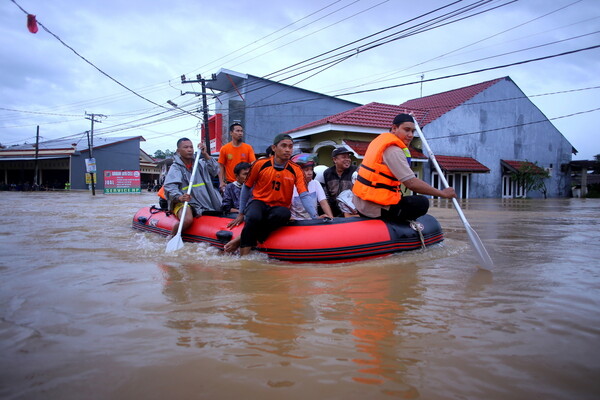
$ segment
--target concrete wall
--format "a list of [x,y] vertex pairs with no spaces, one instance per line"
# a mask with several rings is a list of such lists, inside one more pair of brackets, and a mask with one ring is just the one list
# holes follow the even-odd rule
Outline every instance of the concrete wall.
[[[445,114],[423,128],[424,135],[428,140],[433,152],[437,155],[460,156],[473,157],[492,170],[489,174],[471,174],[470,191],[469,198],[498,198],[502,196],[502,169],[499,160],[531,161],[544,168],[552,168],[552,176],[545,181],[549,197],[569,197],[570,179],[568,174],[561,172],[561,165],[571,161],[571,145],[564,137],[510,79],[505,79],[482,92],[464,104]],[[540,192],[530,192],[527,197],[542,197]],[[426,173],[426,181],[430,182],[431,167]],[[541,123],[529,124],[536,121],[546,121]],[[481,133],[467,133],[485,131]],[[498,130],[502,127],[510,127]]]
[[[223,145],[232,139],[228,135],[228,126],[235,121],[239,121],[245,126],[245,141],[254,147],[255,152],[263,152],[277,134],[293,129],[310,122],[359,106],[359,104],[338,99],[260,78],[249,76],[247,80],[238,88],[243,96],[243,101],[235,90],[221,94],[216,102],[216,112],[223,114]],[[310,99],[310,101],[298,101]]]
[[[140,170],[140,165],[139,161],[140,153],[140,139],[133,139],[126,141],[93,149],[93,156],[96,160],[97,172],[97,183],[95,187],[98,190],[104,190],[104,183],[103,179],[105,170]],[[85,182],[85,174],[86,168],[84,159],[89,158],[89,152],[86,150],[77,155],[73,155],[71,161],[71,189],[87,189],[88,185]]]

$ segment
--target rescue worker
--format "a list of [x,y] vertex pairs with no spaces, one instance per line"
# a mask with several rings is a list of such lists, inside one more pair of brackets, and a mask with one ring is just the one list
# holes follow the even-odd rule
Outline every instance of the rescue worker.
[[[198,165],[194,178],[192,174],[194,161],[194,148],[192,142],[187,138],[182,138],[177,141],[177,149],[173,163],[168,172],[164,184],[165,193],[169,203],[169,208],[178,219],[184,223],[183,232],[190,227],[194,217],[202,215],[204,211],[211,210],[215,211],[221,209],[221,197],[217,189],[213,187],[211,177],[217,177],[219,170],[218,163],[208,153],[204,144],[200,143],[198,148],[202,156],[198,161]],[[182,218],[182,207],[187,200],[189,207],[186,207],[185,214]],[[172,231],[173,236],[177,233],[179,224],[175,224]],[[191,181],[192,186],[191,195],[186,194]]]
[[[301,168],[290,160],[293,148],[293,140],[288,134],[280,134],[275,137],[271,147],[274,153],[271,157],[258,160],[252,165],[247,179],[241,190],[240,199],[240,211],[237,217],[226,226],[232,228],[245,221],[245,223],[240,236],[229,241],[224,247],[225,252],[233,252],[239,248],[241,257],[247,255],[258,242],[264,242],[270,233],[276,229],[287,224],[291,217],[290,206],[292,199],[294,186],[297,188],[302,204],[312,219],[318,219],[317,211],[309,201],[309,195],[304,175]],[[252,200],[248,201],[251,194]]]
[[450,187],[440,190],[435,188],[418,178],[410,168],[410,153],[408,147],[414,136],[415,126],[412,116],[403,113],[398,115],[394,118],[390,132],[383,133],[376,137],[369,145],[362,163],[358,170],[358,176],[352,190],[354,195],[353,202],[360,215],[365,217],[378,218],[399,222],[408,220],[412,221],[427,213],[429,206],[429,199],[422,195],[402,196],[399,185],[404,184],[407,188],[416,193],[446,198],[456,197],[455,190]]

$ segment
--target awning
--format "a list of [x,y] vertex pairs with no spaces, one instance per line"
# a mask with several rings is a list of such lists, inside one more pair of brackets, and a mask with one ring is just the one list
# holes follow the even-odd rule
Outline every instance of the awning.
[[440,155],[436,155],[436,159],[442,170],[446,172],[458,172],[481,173],[487,173],[491,170],[473,158],[469,157],[446,156]]
[[[21,157],[15,156],[17,157],[4,157],[0,156],[0,161],[35,161],[36,159],[35,157],[25,156]],[[70,155],[62,155],[60,156],[39,156],[37,159],[38,161],[47,160],[62,159],[66,159],[70,158]]]
[[[366,141],[362,141],[345,139],[343,140],[343,144],[351,149],[357,156],[357,158],[362,159],[366,153],[366,151],[370,142]],[[409,145],[409,150],[411,154],[412,159],[416,159],[427,160],[427,157],[421,152],[417,150],[413,147]]]
[[516,172],[520,170],[525,165],[530,167],[532,171],[536,171],[540,173],[544,172],[544,170],[535,164],[531,162],[527,161],[503,160],[500,160],[502,166],[510,172]]

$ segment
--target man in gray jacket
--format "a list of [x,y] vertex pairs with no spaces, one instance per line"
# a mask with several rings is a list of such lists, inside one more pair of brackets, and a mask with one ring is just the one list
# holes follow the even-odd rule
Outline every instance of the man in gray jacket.
[[[218,177],[219,167],[218,162],[211,157],[203,143],[198,145],[201,155],[194,179],[190,179],[194,161],[194,148],[192,142],[187,138],[182,138],[177,141],[177,149],[173,163],[169,170],[164,183],[165,193],[169,203],[169,208],[180,221],[184,202],[188,202],[189,207],[186,208],[182,230],[184,231],[190,227],[194,217],[202,215],[205,210],[221,210],[221,197],[218,191],[213,186],[211,177]],[[191,195],[186,194],[191,180],[192,180],[192,188]],[[176,234],[178,230],[178,223],[173,227],[172,234]]]

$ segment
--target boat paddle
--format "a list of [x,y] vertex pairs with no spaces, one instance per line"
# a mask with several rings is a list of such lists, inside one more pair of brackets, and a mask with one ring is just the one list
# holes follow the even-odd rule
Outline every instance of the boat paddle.
[[[480,260],[483,268],[489,270],[493,269],[493,262],[486,249],[475,230],[470,225],[463,213],[461,208],[456,198],[452,198],[453,204],[465,228],[470,241]],[[417,121],[414,115],[412,115],[416,129],[422,141],[423,145],[427,151],[432,162],[437,172],[439,177],[445,188],[450,187],[436,159],[434,154],[429,146],[427,141],[421,130]]]
[[[176,251],[183,247],[183,242],[181,237],[183,224],[183,222],[180,218],[177,234],[167,243],[166,252],[168,253]],[[193,187],[193,181],[195,177],[199,161],[202,151],[198,149],[191,175],[190,180],[187,191],[187,194],[190,195]],[[186,209],[189,205],[187,200],[183,205],[181,213],[182,219],[185,219]]]

